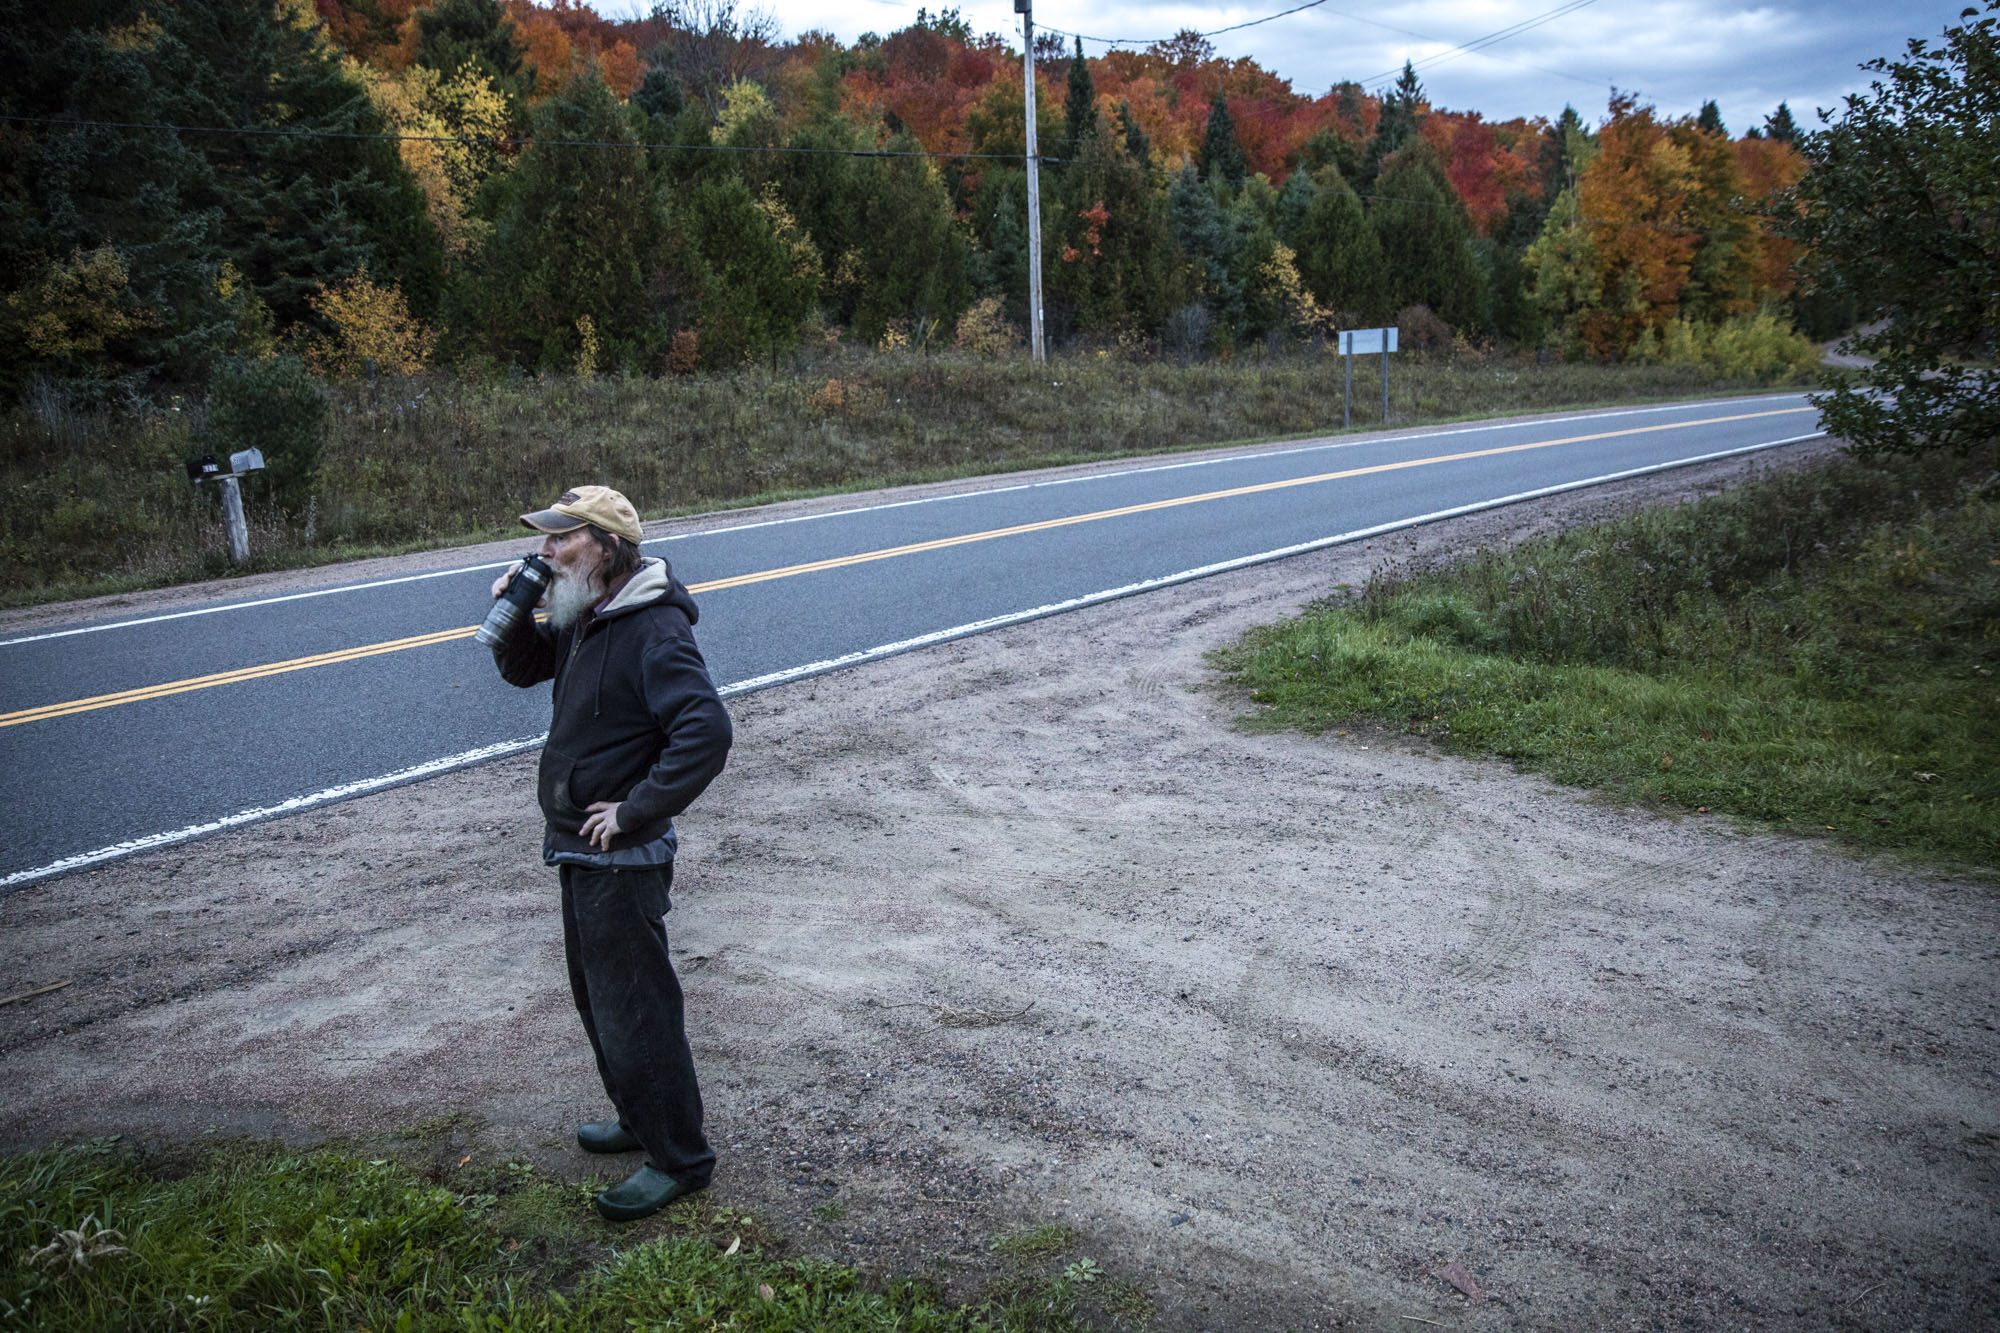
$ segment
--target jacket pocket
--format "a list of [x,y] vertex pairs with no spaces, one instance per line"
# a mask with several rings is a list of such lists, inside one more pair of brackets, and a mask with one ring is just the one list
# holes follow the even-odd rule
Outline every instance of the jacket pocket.
[[538,802],[545,817],[551,824],[573,832],[582,824],[587,812],[576,803],[572,796],[571,785],[577,763],[576,758],[544,746],[538,772]]

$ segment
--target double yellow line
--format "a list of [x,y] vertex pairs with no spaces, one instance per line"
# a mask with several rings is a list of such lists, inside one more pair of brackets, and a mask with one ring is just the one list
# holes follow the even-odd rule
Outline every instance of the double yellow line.
[[472,637],[477,626],[443,631],[224,672],[1,714],[0,727],[16,725],[197,690],[235,684],[270,676]]
[[[1808,406],[1622,429],[1367,466],[1195,494],[953,536],[792,565],[689,585],[690,593],[707,593],[964,545],[1156,511],[1407,469],[1504,455],[1559,446],[1814,411]],[[2,728],[366,658],[472,637],[476,625],[389,641],[0,714]]]

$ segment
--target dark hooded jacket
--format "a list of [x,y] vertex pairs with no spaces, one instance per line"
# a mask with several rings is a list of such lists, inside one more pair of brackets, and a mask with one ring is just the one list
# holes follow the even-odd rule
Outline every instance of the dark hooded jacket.
[[501,676],[523,688],[554,678],[552,723],[540,762],[538,797],[546,822],[546,844],[555,851],[597,851],[578,834],[592,802],[615,801],[621,833],[611,842],[612,851],[642,845],[664,836],[672,818],[692,803],[724,767],[733,729],[691,633],[698,609],[663,559],[645,559],[607,605],[563,632],[524,620],[493,652]]

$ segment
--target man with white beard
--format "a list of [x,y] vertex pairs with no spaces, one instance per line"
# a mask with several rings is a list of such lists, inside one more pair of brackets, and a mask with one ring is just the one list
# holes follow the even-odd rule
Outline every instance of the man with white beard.
[[[598,1154],[645,1150],[648,1159],[629,1179],[597,1195],[597,1210],[611,1220],[639,1219],[708,1184],[716,1158],[703,1133],[701,1099],[684,1025],[682,992],[671,965],[665,924],[677,837],[672,821],[721,773],[732,739],[732,727],[691,633],[699,612],[664,560],[641,557],[637,511],[621,493],[599,485],[566,491],[550,508],[522,515],[523,525],[546,534],[540,553],[554,573],[544,625],[524,616],[492,651],[503,679],[522,688],[553,678],[551,727],[540,761],[538,797],[545,819],[544,862],[558,868],[570,986],[616,1118],[580,1125],[579,1146]],[[513,575],[511,570],[492,585],[497,599]]]

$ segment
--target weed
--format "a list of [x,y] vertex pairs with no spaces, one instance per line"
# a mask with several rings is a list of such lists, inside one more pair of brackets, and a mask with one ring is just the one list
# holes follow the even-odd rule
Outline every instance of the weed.
[[1126,1324],[1146,1325],[1152,1321],[1156,1313],[1153,1301],[1137,1283],[1115,1279],[1104,1282],[1098,1289],[1096,1295],[1105,1313]]
[[1046,1223],[1018,1232],[1005,1234],[995,1238],[991,1245],[992,1251],[1025,1263],[1052,1257],[1070,1249],[1076,1244],[1077,1236],[1074,1228],[1062,1223]]
[[484,1123],[480,1117],[464,1111],[456,1111],[447,1114],[426,1118],[397,1131],[396,1137],[428,1149],[437,1149],[476,1133]]

